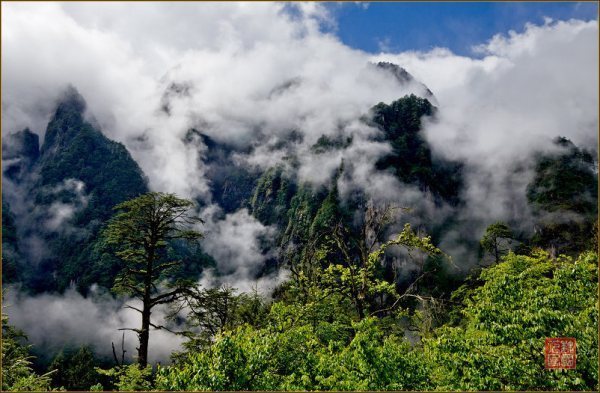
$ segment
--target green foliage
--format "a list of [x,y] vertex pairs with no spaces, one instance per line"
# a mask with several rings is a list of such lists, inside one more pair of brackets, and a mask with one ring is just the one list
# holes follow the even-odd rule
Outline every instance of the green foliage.
[[325,290],[316,286],[311,287],[301,286],[291,282],[286,295],[294,294],[294,298],[275,302],[271,306],[270,311],[266,320],[271,328],[276,331],[282,331],[301,326],[310,326],[318,339],[328,345],[335,342],[348,343],[352,337],[351,323],[358,318],[350,300],[339,293]]
[[[288,265],[302,265],[302,261],[312,257],[313,250],[318,249],[325,250],[324,244],[327,240],[327,233],[331,232],[338,224],[348,224],[350,216],[346,210],[341,207],[337,187],[337,175],[333,180],[329,189],[322,187],[316,190],[308,184],[297,185],[288,178],[283,169],[279,168],[271,168],[259,180],[251,204],[253,214],[262,222],[266,224],[277,224],[282,231],[277,241],[283,251],[282,258]],[[334,254],[322,257],[324,259],[336,259]]]
[[94,368],[98,361],[89,347],[83,347],[76,351],[62,351],[54,358],[49,367],[49,370],[55,370],[52,374],[52,386],[58,386],[68,390],[86,391],[93,385],[100,383],[100,379]]
[[[80,217],[81,221],[88,222],[92,219],[109,218],[111,207],[143,192],[147,189],[146,182],[139,167],[122,144],[110,140],[83,118],[85,103],[76,91],[71,91],[69,95],[58,107],[46,130],[44,143],[41,150],[40,167],[40,185],[56,185],[67,179],[77,179],[84,182],[88,193],[95,193],[89,202],[88,208]],[[41,194],[38,199],[43,198]]]
[[[435,329],[417,345],[410,345],[402,336],[407,312],[397,312],[382,318],[368,317],[357,321],[352,301],[340,292],[333,292],[315,285],[311,287],[297,286],[292,281],[282,299],[272,304],[264,327],[242,325],[230,330],[224,329],[209,346],[182,355],[174,365],[158,369],[155,388],[165,390],[519,390],[541,389],[556,390],[597,390],[597,327],[597,254],[583,253],[577,260],[564,256],[554,259],[539,251],[530,256],[507,254],[500,263],[482,271],[478,282],[457,292],[454,297],[459,318],[449,324]],[[576,337],[578,350],[577,369],[564,372],[545,369],[543,351],[545,337]],[[413,243],[432,252],[437,251],[426,238],[419,238],[407,231],[393,242],[401,244]],[[379,252],[372,255],[374,261],[380,256]]]
[[290,207],[287,212],[287,225],[284,234],[284,243],[304,244],[310,240],[309,232],[315,217],[323,201],[329,194],[325,189],[314,190],[308,185],[300,185],[296,194],[291,198]]
[[496,262],[499,262],[501,256],[506,254],[510,249],[507,244],[514,236],[510,228],[505,224],[501,222],[497,222],[487,227],[485,233],[480,242],[482,248],[486,251],[494,256]]
[[[115,367],[107,370],[96,368],[96,371],[100,374],[106,376],[111,379],[113,385],[120,391],[148,391],[152,389],[153,380],[152,368],[150,365],[143,367],[137,364],[132,364],[119,367]],[[102,385],[94,385],[91,390],[102,390]]]
[[29,355],[29,346],[24,345],[20,342],[27,339],[24,333],[9,325],[7,314],[2,313],[2,382],[1,391],[45,391],[50,390],[51,373],[40,375],[36,374],[32,368],[32,356]]
[[415,134],[421,129],[421,118],[424,116],[429,116],[433,115],[435,109],[427,99],[421,98],[414,95],[410,95],[395,101],[389,105],[382,103],[377,104],[373,109],[373,121],[378,124],[384,127],[391,139],[404,136],[404,134]]
[[328,356],[320,356],[318,367],[320,375],[316,377],[320,390],[420,390],[432,388],[428,381],[429,368],[421,352],[413,348],[406,340],[394,335],[387,336],[374,318],[368,318],[354,325],[356,333],[350,344],[338,352],[329,351]]
[[[358,194],[342,202],[336,187],[343,165],[327,188],[295,183],[281,166],[261,174],[227,163],[231,152],[196,131],[186,134],[185,143],[195,143],[200,137],[210,149],[215,200],[228,212],[246,205],[263,224],[279,226],[281,253],[291,272],[291,279],[276,289],[272,304],[256,294],[237,294],[233,288],[200,289],[192,287],[202,267],[215,262],[188,242],[201,236],[189,227],[199,220],[189,215],[192,202],[164,193],[148,193],[143,175],[121,144],[110,141],[82,117],[85,105],[76,93],[60,105],[48,127],[41,157],[31,147],[28,154],[37,159],[38,188],[48,190],[68,179],[83,180],[89,200],[69,223],[79,230],[78,237],[54,234],[45,237],[58,257],[43,263],[33,289],[63,289],[74,280],[83,292],[93,281],[143,301],[142,324],[136,331],[140,339],[138,364],[93,371],[98,362],[88,348],[58,354],[51,363],[52,374],[36,375],[21,333],[9,326],[3,315],[3,390],[47,390],[52,385],[70,389],[167,390],[451,390],[598,389],[598,343],[597,254],[587,252],[576,259],[537,251],[528,256],[509,253],[508,241],[515,236],[505,223],[490,224],[479,245],[495,257],[497,264],[476,274],[448,300],[449,291],[457,283],[446,277],[447,261],[429,236],[421,236],[408,225],[391,241],[385,235],[392,216],[371,206]],[[558,139],[558,153],[537,156],[535,177],[527,192],[538,221],[532,244],[573,254],[590,247],[589,234],[597,214],[597,178],[594,158],[565,139]],[[438,202],[460,203],[461,165],[435,159],[421,131],[423,118],[435,116],[435,108],[425,99],[409,95],[388,105],[381,103],[373,108],[370,124],[381,129],[381,141],[389,142],[393,151],[377,163],[378,169],[392,171],[400,180],[432,192]],[[174,321],[181,322],[181,310],[187,310],[188,331],[184,351],[173,355],[173,365],[158,368],[156,375],[146,365],[151,309],[158,304],[172,304]],[[577,370],[563,371],[544,370],[543,345],[545,337],[576,337],[578,346]],[[3,278],[17,282],[18,249],[15,223],[3,199]],[[398,277],[385,252],[394,245],[420,257],[420,276],[408,286],[406,277]],[[312,148],[312,154],[323,154],[352,144],[351,139],[322,136]],[[59,201],[69,204],[74,196],[40,191],[33,196],[41,207]],[[57,271],[57,283],[47,279],[49,271]],[[453,225],[450,220],[436,229],[443,232]],[[119,212],[107,222],[114,205]],[[456,305],[448,313],[447,303]]]
[[[201,350],[209,345],[217,335],[227,330],[232,330],[239,326],[246,324],[253,326],[260,326],[266,318],[267,309],[264,301],[258,293],[246,294],[248,293],[237,294],[235,289],[226,287],[207,289],[191,288],[179,303],[174,306],[170,318],[180,318],[179,314],[183,309],[187,310],[187,319],[188,331],[185,335],[190,339],[183,345],[188,351]],[[175,358],[180,355],[176,353]]]
[[203,235],[187,227],[202,221],[198,218],[189,215],[188,211],[194,204],[190,201],[179,198],[172,194],[152,192],[122,203],[114,208],[119,211],[110,221],[103,234],[104,239],[108,244],[116,247],[115,254],[126,263],[127,267],[119,275],[115,281],[114,289],[119,292],[137,296],[143,293],[147,284],[144,280],[147,276],[151,283],[168,278],[168,273],[175,267],[181,264],[181,261],[167,261],[161,260],[166,256],[160,253],[167,247],[168,242],[176,239],[191,240],[197,240]]
[[333,150],[337,150],[345,148],[351,145],[353,138],[351,136],[344,138],[341,135],[336,138],[332,138],[326,135],[322,135],[312,147],[311,145],[311,151],[315,154],[324,154],[328,152]]
[[[383,244],[376,250],[370,253],[365,260],[358,260],[358,264],[348,260],[346,264],[331,264],[325,269],[324,276],[322,280],[328,289],[337,291],[350,299],[354,304],[361,319],[365,316],[365,312],[375,304],[377,304],[376,299],[386,299],[388,303],[396,304],[399,296],[396,290],[396,283],[385,280],[381,274],[381,258],[390,246],[401,246],[409,250],[416,250],[433,256],[442,254],[440,250],[431,243],[430,237],[425,236],[421,237],[412,231],[410,224],[405,224],[402,232],[393,239]],[[375,314],[381,310],[372,310]]]
[[559,150],[558,153],[541,155],[537,158],[536,169],[536,175],[528,190],[528,195],[531,201],[548,211],[569,210],[584,214],[594,213],[597,209],[595,201],[597,197],[597,179],[594,173],[594,158],[590,153],[575,146],[572,142],[565,138],[556,138],[555,144]]
[[159,367],[156,380],[156,385],[159,390],[256,390],[263,386],[271,387],[267,371],[269,356],[267,352],[272,345],[273,336],[262,336],[254,337],[250,328],[236,330],[234,334],[227,333],[218,339],[208,351],[190,353],[186,362],[177,367],[161,368]]
[[[124,262],[125,267],[115,280],[113,291],[135,297],[142,302],[142,309],[127,306],[141,314],[141,328],[132,330],[138,334],[140,345],[138,349],[138,362],[143,369],[147,364],[149,333],[150,326],[157,328],[164,327],[154,325],[151,321],[151,311],[156,305],[173,303],[189,290],[194,284],[192,280],[174,279],[172,272],[185,262],[168,260],[168,255],[165,251],[170,241],[190,241],[200,239],[203,235],[190,227],[203,221],[199,218],[194,216],[189,211],[193,205],[191,201],[179,198],[172,194],[152,192],[119,204],[114,208],[119,211],[110,221],[103,234],[107,244],[115,246],[115,254]],[[164,290],[160,286],[169,288]]]
[[252,214],[261,222],[268,225],[277,224],[281,227],[287,226],[287,212],[290,207],[290,203],[293,196],[296,191],[296,186],[294,182],[286,176],[282,168],[276,167],[268,170],[260,177],[255,188],[250,204]]
[[[395,285],[382,279],[379,275],[380,258],[388,247],[398,245],[438,255],[439,250],[432,245],[429,238],[417,236],[408,224],[400,234],[369,255],[364,265],[331,265],[317,276],[317,282],[307,281],[302,273],[290,282],[281,301],[272,303],[265,327],[253,327],[247,324],[228,330],[223,323],[214,343],[179,356],[175,365],[158,370],[156,382],[158,389],[171,390],[353,390],[386,389],[416,389],[427,387],[427,369],[422,353],[415,352],[407,342],[395,333],[402,333],[396,326],[405,313],[388,313],[386,318],[363,317],[363,309],[357,307],[357,299],[365,301],[381,296],[388,296],[397,299]],[[207,321],[206,314],[200,314],[198,320]],[[219,297],[229,297],[229,293],[222,293]]]
[[336,183],[334,183],[326,197],[321,204],[314,217],[310,226],[309,232],[309,236],[313,237],[321,235],[325,232],[330,231],[340,222],[343,222],[345,217],[341,208],[340,207],[340,202]]
[[370,318],[360,323],[345,327],[355,335],[349,340],[324,342],[310,325],[289,326],[283,329],[264,329],[256,330],[249,327],[243,327],[219,337],[208,351],[190,353],[184,362],[165,368],[159,367],[156,380],[156,388],[163,390],[358,390],[381,389],[418,389],[426,386],[426,367],[421,357],[415,353],[407,342],[395,336],[388,336],[375,319]]
[[[598,258],[595,253],[584,253],[576,260],[563,256],[555,260],[541,251],[530,256],[515,255],[511,253],[499,264],[484,270],[481,274],[482,286],[467,291],[463,305],[460,310],[463,318],[458,326],[446,326],[436,330],[434,338],[425,340],[425,351],[431,363],[435,365],[432,376],[434,384],[442,390],[521,390],[539,389],[554,390],[593,390],[598,388],[598,349],[597,333],[598,325],[597,268]],[[575,337],[577,341],[577,369],[564,372],[544,369],[544,339],[548,337]]]

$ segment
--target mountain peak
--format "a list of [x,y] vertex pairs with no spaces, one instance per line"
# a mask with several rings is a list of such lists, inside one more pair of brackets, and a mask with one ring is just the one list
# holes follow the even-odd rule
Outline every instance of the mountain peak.
[[388,62],[379,62],[375,65],[379,68],[387,71],[392,73],[397,79],[401,83],[408,83],[414,80],[411,74],[407,72],[404,68],[399,66],[396,64]]
[[46,131],[42,148],[42,155],[44,156],[59,145],[67,143],[85,128],[93,128],[91,127],[82,127],[85,123],[84,114],[86,107],[85,100],[74,86],[69,85],[60,97],[53,117],[48,126]]
[[85,111],[87,105],[85,100],[75,87],[71,85],[69,85],[58,100],[57,111],[66,110],[75,111],[81,114]]
[[417,80],[407,71],[402,67],[394,63],[381,61],[375,64],[376,67],[380,69],[390,73],[399,81],[401,85],[407,85],[411,83],[416,83],[423,89],[424,97],[435,101],[434,95],[431,91],[426,85],[421,82]]

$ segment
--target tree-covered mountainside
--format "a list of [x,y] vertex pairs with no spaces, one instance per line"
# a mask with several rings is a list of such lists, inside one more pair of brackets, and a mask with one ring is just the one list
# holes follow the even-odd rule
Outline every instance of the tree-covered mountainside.
[[[94,250],[98,233],[103,224],[113,213],[112,208],[117,204],[147,191],[147,182],[139,167],[122,144],[109,140],[84,117],[86,107],[85,100],[72,88],[66,94],[58,106],[47,127],[44,142],[40,151],[35,151],[38,145],[37,136],[26,130],[15,134],[8,143],[14,140],[21,142],[13,155],[29,165],[21,166],[18,177],[11,176],[18,183],[8,201],[9,207],[27,211],[26,216],[12,226],[20,239],[14,239],[13,246],[21,248],[31,246],[31,239],[35,239],[39,247],[47,248],[46,252],[40,252],[37,269],[29,269],[31,274],[23,278],[25,287],[33,291],[62,290],[75,282],[83,291],[95,282],[111,282],[117,269],[106,266]],[[10,176],[15,173],[10,166],[4,176]]]
[[186,133],[185,142],[190,143],[197,140],[206,146],[205,156],[203,160],[207,177],[211,182],[211,194],[215,201],[226,213],[230,213],[248,205],[254,189],[257,179],[261,176],[261,172],[257,169],[246,166],[239,165],[235,163],[234,155],[239,152],[236,148],[225,143],[219,142],[195,129],[191,129]]
[[19,251],[18,240],[14,216],[10,210],[9,205],[5,202],[3,197],[2,204],[2,279],[3,283],[17,282],[21,280],[27,265],[21,261],[22,257]]
[[[26,128],[5,138],[2,204],[3,282],[31,294],[59,294],[74,286],[85,300],[96,291],[141,315],[134,325],[122,328],[135,331],[136,351],[120,352],[112,342],[112,353],[99,355],[92,346],[70,345],[34,360],[23,336],[3,317],[3,330],[9,338],[3,346],[3,359],[9,367],[2,386],[8,390],[60,388],[106,390],[458,390],[597,389],[597,188],[597,161],[591,153],[560,137],[553,148],[523,160],[531,163],[532,176],[523,196],[529,205],[520,223],[469,221],[459,217],[468,208],[466,164],[439,157],[424,133],[424,124],[437,121],[434,95],[423,85],[425,99],[410,94],[388,103],[378,103],[356,121],[370,132],[363,143],[386,148],[370,163],[369,174],[400,184],[389,193],[408,192],[428,201],[416,213],[408,206],[393,204],[394,195],[381,200],[367,187],[348,190],[347,182],[355,173],[343,154],[360,142],[358,134],[316,134],[305,150],[292,148],[302,139],[294,131],[281,134],[274,148],[285,147],[285,159],[273,166],[252,165],[243,157],[262,147],[258,142],[244,147],[193,128],[180,141],[188,149],[199,148],[197,160],[211,195],[187,198],[148,188],[146,177],[123,144],[108,139],[89,117],[84,99],[72,88],[58,104],[47,126],[41,147],[38,136]],[[543,338],[566,335],[578,339],[578,369],[564,374],[543,369]],[[156,330],[173,332],[184,339],[183,348],[171,355],[172,365],[155,367],[149,356]],[[338,157],[325,180],[311,183],[298,174],[299,153],[314,159]],[[274,280],[268,296],[210,283],[229,274],[240,282]],[[441,246],[449,233],[459,246],[480,257],[473,267]],[[387,62],[376,65],[403,84],[418,83],[404,70]],[[246,269],[242,276],[219,270],[236,264]],[[438,213],[421,217],[413,223],[414,214],[430,209]],[[215,246],[212,231],[223,237]],[[273,280],[276,268],[287,273]],[[469,226],[484,225],[479,233]]]
[[[55,113],[47,127],[38,165],[39,179],[34,187],[39,188],[58,185],[68,179],[75,179],[84,183],[86,194],[90,195],[87,208],[76,217],[75,224],[79,222],[88,223],[94,220],[105,220],[112,215],[111,208],[120,202],[147,191],[146,181],[142,172],[123,145],[110,140],[91,124],[84,119],[85,103],[77,92],[71,91],[58,106]],[[44,197],[40,195],[36,202],[45,203]]]
[[383,131],[385,140],[389,141],[393,151],[378,162],[378,168],[391,170],[402,182],[417,184],[421,189],[429,190],[437,197],[455,204],[459,202],[459,195],[461,188],[461,163],[451,162],[433,157],[429,145],[421,132],[423,117],[432,117],[435,113],[435,107],[426,99],[411,95],[395,101],[390,104],[379,103],[372,110],[372,122]]
[[584,149],[579,148],[566,138],[560,137],[555,140],[557,151],[552,153],[539,155],[536,160],[535,171],[535,177],[528,187],[527,196],[534,210],[536,218],[536,232],[532,240],[532,244],[547,248],[552,248],[554,253],[575,253],[583,248],[591,246],[590,234],[597,234],[598,198],[598,182],[597,163],[592,154]]
[[[336,259],[343,259],[346,252],[349,259],[364,259],[364,245],[366,234],[376,233],[370,241],[374,243],[384,241],[389,232],[390,217],[375,217],[387,214],[372,206],[368,196],[360,192],[341,200],[337,186],[338,178],[345,175],[343,162],[327,185],[316,186],[306,183],[298,183],[289,169],[280,166],[268,169],[258,180],[250,204],[251,213],[265,225],[276,225],[279,229],[279,260],[294,271],[297,267],[315,263],[313,259],[316,248],[322,251],[323,264]],[[433,157],[429,145],[421,132],[423,117],[435,117],[435,109],[428,100],[411,95],[399,99],[388,105],[381,103],[373,107],[369,115],[363,121],[381,131],[376,140],[391,144],[392,151],[377,162],[378,171],[391,173],[404,183],[416,186],[425,192],[430,192],[438,204],[459,205],[462,186],[462,166],[458,163]],[[352,139],[338,140],[322,136],[311,150],[318,154],[329,154],[352,143]],[[386,274],[400,285],[407,285],[411,277],[396,273],[398,258],[383,258],[382,263]],[[438,266],[425,281],[435,282],[441,279],[442,292],[448,292],[446,286],[455,280],[451,277],[447,277],[448,267]],[[428,224],[427,231],[438,235],[453,225],[451,218],[446,221]],[[337,231],[342,238],[351,239],[348,249],[335,251],[336,239],[331,235]],[[438,263],[429,259],[425,264],[430,267]]]

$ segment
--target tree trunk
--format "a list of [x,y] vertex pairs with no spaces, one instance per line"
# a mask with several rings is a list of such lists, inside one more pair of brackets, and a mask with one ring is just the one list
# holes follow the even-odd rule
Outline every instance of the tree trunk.
[[148,363],[148,347],[149,339],[150,317],[150,310],[149,305],[144,302],[142,316],[142,321],[141,332],[138,334],[140,343],[138,350],[138,362],[141,368],[145,368]]
[[145,280],[144,296],[143,297],[142,322],[141,331],[139,334],[140,345],[138,349],[138,362],[141,368],[145,368],[148,363],[148,348],[149,338],[150,318],[152,305],[151,302],[152,278],[153,270],[153,264],[155,255],[155,251],[153,247],[148,248],[148,255],[146,268],[147,268]]
[[364,310],[364,306],[363,302],[360,297],[360,293],[359,295],[355,296],[355,303],[358,315],[360,320],[363,320],[365,316]]
[[360,320],[363,320],[365,318],[365,314],[363,308],[362,302],[359,302],[357,305],[357,310],[359,317]]
[[499,261],[499,251],[498,240],[496,237],[494,240],[494,247],[496,263],[500,262]]

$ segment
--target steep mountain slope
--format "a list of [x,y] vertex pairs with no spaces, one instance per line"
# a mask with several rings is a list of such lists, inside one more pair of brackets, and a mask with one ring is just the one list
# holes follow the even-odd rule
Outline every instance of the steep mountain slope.
[[186,137],[186,141],[191,141],[194,137],[198,137],[207,148],[206,154],[204,160],[206,175],[211,180],[211,192],[215,202],[222,208],[225,213],[231,213],[247,205],[252,195],[253,190],[257,180],[261,176],[261,172],[257,169],[241,165],[236,163],[233,155],[240,152],[233,147],[223,143],[218,142],[208,136],[203,134],[197,130],[193,129],[188,131]]
[[[267,169],[244,159],[261,147],[262,139],[242,146],[190,129],[182,140],[199,150],[201,172],[210,188],[210,197],[197,199],[207,222],[205,250],[182,242],[170,242],[167,252],[169,260],[186,260],[176,277],[197,281],[206,267],[216,267],[214,274],[205,276],[202,285],[215,277],[244,290],[243,284],[270,281],[276,321],[293,321],[304,314],[290,307],[288,319],[286,307],[307,306],[311,308],[325,299],[321,311],[304,326],[315,326],[319,319],[335,327],[328,334],[349,334],[356,311],[351,307],[340,313],[350,300],[330,295],[339,287],[369,304],[366,309],[372,316],[381,311],[384,322],[397,304],[394,297],[342,287],[344,280],[362,285],[372,276],[397,296],[407,291],[433,302],[421,309],[415,298],[404,299],[400,307],[424,312],[423,324],[439,324],[454,316],[445,314],[443,303],[455,303],[451,294],[462,284],[479,286],[476,270],[471,279],[464,281],[470,265],[461,256],[477,256],[479,239],[462,215],[469,208],[466,187],[468,165],[439,158],[424,134],[424,124],[435,122],[437,109],[428,98],[407,95],[389,103],[378,103],[356,121],[364,135],[340,126],[338,134],[325,132],[305,145],[301,133],[285,133],[266,154],[283,152],[283,159]],[[99,234],[114,212],[114,205],[149,191],[144,174],[123,145],[107,139],[86,115],[85,100],[73,89],[62,98],[49,122],[41,149],[38,136],[27,129],[5,137],[2,207],[3,284],[19,283],[24,291],[51,297],[73,285],[85,296],[94,283],[110,289],[123,265]],[[592,248],[597,218],[597,163],[593,154],[560,137],[553,152],[523,158],[526,163],[534,162],[534,176],[526,192],[533,216],[523,214],[521,233],[511,259],[519,261],[535,247],[573,255]],[[433,244],[452,254],[440,244],[448,233],[455,233],[454,242],[467,250],[451,263],[443,256],[390,248],[376,259],[373,269],[364,270],[369,254],[416,217],[418,223],[411,228],[419,235],[430,234]],[[386,183],[369,194],[369,182],[344,193],[344,182],[352,182],[355,165],[347,151],[369,144],[385,147],[366,162],[368,176],[381,176]],[[324,180],[314,183],[299,176],[300,161],[307,158],[311,160],[333,157],[333,170],[324,171]],[[412,212],[403,211],[397,216],[386,216],[386,209],[399,201],[404,190],[426,200]],[[267,326],[269,308],[257,296],[245,312]],[[56,353],[46,342],[38,347],[38,367],[45,368]],[[379,67],[407,83],[415,83],[403,69],[387,65]],[[309,300],[312,291],[321,284],[328,294],[315,303]],[[227,312],[228,295],[213,305],[215,313]],[[376,201],[373,195],[389,186],[391,198]],[[271,285],[274,270],[284,267],[289,278],[282,282],[283,273]],[[404,330],[404,317],[393,322],[393,329]],[[51,363],[63,367],[61,354]],[[457,273],[456,264],[469,265]],[[247,270],[236,276],[240,265]],[[382,331],[391,331],[387,321]],[[340,314],[345,321],[338,326]]]
[[411,95],[395,101],[388,105],[380,103],[372,109],[372,123],[382,130],[385,140],[389,142],[392,147],[392,153],[382,158],[377,164],[379,169],[389,169],[403,182],[417,185],[423,190],[430,190],[435,196],[455,204],[459,202],[459,193],[461,186],[461,167],[460,163],[445,161],[432,156],[431,149],[421,132],[423,117],[434,117],[436,108],[426,99]]
[[413,76],[402,67],[396,64],[388,62],[379,62],[375,65],[380,69],[391,74],[399,81],[401,85],[407,85],[412,84],[416,86],[420,89],[423,94],[424,98],[434,102],[436,101],[435,96],[427,86],[421,82],[417,81]]
[[[27,129],[8,136],[3,147],[5,191],[3,195],[3,234],[5,269],[4,282],[22,282],[33,292],[63,290],[74,283],[84,293],[93,282],[109,288],[120,267],[120,262],[110,255],[98,236],[103,225],[113,214],[113,206],[148,191],[145,177],[124,146],[108,139],[85,116],[86,102],[73,88],[63,97],[49,123],[40,150],[38,136]],[[239,160],[240,155],[248,154],[259,145],[235,146],[212,138],[192,128],[183,141],[203,144],[203,164],[213,200],[226,215],[245,208],[264,225],[277,227],[276,250],[269,250],[270,255],[279,255],[279,264],[301,259],[322,235],[332,231],[336,225],[344,225],[350,236],[360,230],[361,221],[357,217],[364,215],[369,201],[361,192],[341,197],[337,190],[338,181],[345,173],[343,160],[331,178],[320,185],[301,181],[295,172],[297,157],[289,156],[283,164],[263,170]],[[375,163],[375,171],[394,175],[400,182],[430,195],[435,204],[457,209],[463,208],[463,165],[436,157],[422,131],[424,119],[435,122],[436,108],[427,98],[408,95],[388,104],[379,102],[359,120],[376,131],[371,138],[373,142],[386,144],[392,149]],[[597,178],[594,157],[565,140],[558,140],[559,154],[539,155],[535,178],[529,188],[528,198],[537,216],[537,231],[533,239],[520,239],[527,245],[577,252],[586,248],[597,210],[595,206]],[[351,135],[329,136],[324,133],[310,149],[312,156],[333,155],[356,144]],[[174,244],[171,250],[173,256],[189,258],[190,263],[183,276],[198,276],[203,266],[215,264],[213,260],[201,251]],[[461,223],[450,217],[436,222],[426,222],[423,227],[435,240]],[[378,63],[377,67],[405,84],[420,84],[402,68],[389,63]],[[281,146],[292,145],[302,140],[293,132],[279,142]],[[426,95],[435,100],[430,91],[423,85]]]
[[[28,130],[13,134],[7,141],[7,148],[16,163],[5,168],[4,176],[13,181],[14,187],[6,194],[6,202],[20,214],[15,220],[19,241],[14,246],[22,245],[30,265],[36,265],[36,269],[26,278],[26,287],[36,292],[55,289],[62,290],[72,283],[76,283],[83,289],[93,282],[102,281],[102,277],[89,277],[98,262],[93,256],[92,246],[103,223],[113,215],[112,207],[117,204],[147,191],[146,179],[139,167],[122,144],[110,140],[84,118],[86,103],[74,89],[70,89],[59,104],[48,125],[41,150],[37,150],[37,136]],[[108,282],[112,273],[110,269],[104,273]],[[39,249],[31,249],[34,243]]]
[[535,233],[532,240],[533,245],[550,249],[555,253],[569,253],[573,254],[592,246],[593,237],[597,237],[598,197],[598,182],[597,165],[593,155],[585,149],[580,149],[569,140],[560,136],[554,142],[559,151],[553,153],[541,154],[536,158],[535,177],[528,187],[527,196],[534,210],[536,221]]

